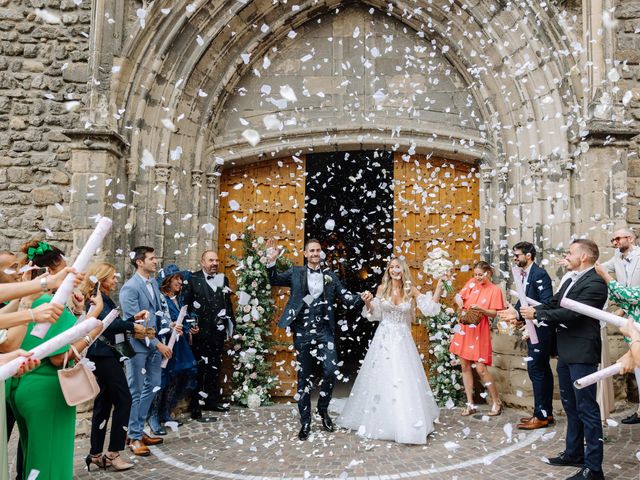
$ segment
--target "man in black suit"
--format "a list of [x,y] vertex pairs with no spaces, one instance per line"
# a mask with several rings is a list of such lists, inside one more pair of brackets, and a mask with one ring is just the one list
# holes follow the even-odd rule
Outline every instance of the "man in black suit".
[[276,271],[275,264],[278,254],[274,240],[269,240],[268,267],[269,281],[272,286],[290,287],[291,293],[278,324],[280,328],[290,329],[293,333],[298,365],[298,383],[296,396],[302,426],[298,436],[299,440],[306,440],[310,434],[311,416],[310,390],[312,386],[311,378],[316,364],[320,364],[322,368],[322,377],[317,409],[322,421],[323,428],[327,431],[334,431],[334,426],[328,414],[328,409],[338,368],[337,355],[334,336],[335,329],[334,304],[337,296],[345,305],[355,308],[364,306],[360,296],[352,294],[345,289],[335,273],[320,266],[322,250],[320,242],[315,239],[309,239],[306,243],[304,253],[307,262],[307,266],[293,266],[281,274]]
[[[212,421],[212,418],[202,419],[201,401],[204,401],[204,409],[225,412],[230,409],[222,404],[221,389],[219,382],[225,339],[231,335],[235,322],[235,318],[231,301],[231,292],[228,279],[224,274],[218,272],[219,260],[216,251],[207,250],[201,256],[201,270],[193,273],[190,280],[186,284],[183,291],[184,302],[188,307],[189,315],[197,318],[200,331],[193,339],[192,349],[197,362],[198,374],[198,387],[191,400],[191,418],[198,420],[205,420]],[[204,392],[207,396],[203,399],[199,392]]]
[[[539,342],[535,346],[527,340],[528,354],[527,370],[532,383],[534,398],[534,411],[532,417],[521,419],[521,423],[516,426],[520,429],[529,430],[544,428],[554,422],[552,406],[553,394],[553,373],[550,366],[550,353],[555,350],[555,325],[549,325],[544,323],[535,327]],[[513,245],[514,262],[520,273],[526,296],[541,303],[546,304],[550,301],[553,295],[551,278],[546,271],[534,262],[536,255],[535,246],[529,242],[523,241]],[[520,315],[520,301],[514,307],[522,323],[524,321]]]
[[[597,320],[560,307],[560,301],[565,297],[599,309],[603,308],[607,299],[607,285],[595,271],[594,266],[599,256],[599,249],[593,241],[585,239],[578,239],[573,241],[565,255],[567,269],[571,272],[548,304],[535,307],[523,307],[519,310],[524,318],[555,326],[557,330],[558,361],[557,370],[561,398],[567,417],[566,448],[558,457],[550,458],[549,463],[555,466],[576,466],[582,469],[566,480],[586,480],[605,479],[602,471],[603,451],[603,433],[599,407],[596,398],[596,384],[582,389],[576,389],[573,384],[575,380],[597,371],[601,353],[600,325]],[[586,450],[584,445],[586,439]]]

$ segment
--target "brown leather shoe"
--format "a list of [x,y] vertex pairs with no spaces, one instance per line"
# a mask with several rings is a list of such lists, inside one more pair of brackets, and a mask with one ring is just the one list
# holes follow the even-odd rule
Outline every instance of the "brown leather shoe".
[[550,422],[546,419],[542,420],[535,417],[532,419],[527,422],[521,423],[517,425],[517,429],[528,430],[533,430],[541,428],[547,428]]
[[524,417],[520,418],[520,423],[527,423],[535,418],[537,418],[533,416],[531,417]]
[[155,437],[151,437],[146,434],[143,434],[142,441],[144,445],[149,446],[161,444],[163,443],[163,439],[161,438]]
[[142,440],[132,440],[129,446],[130,449],[134,455],[139,456],[148,456],[150,455],[150,451],[148,447],[144,444]]

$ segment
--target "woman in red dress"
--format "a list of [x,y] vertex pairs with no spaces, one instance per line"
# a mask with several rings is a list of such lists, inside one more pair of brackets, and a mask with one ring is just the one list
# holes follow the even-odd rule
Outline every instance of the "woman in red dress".
[[492,408],[488,415],[495,416],[502,414],[502,406],[494,380],[486,367],[492,365],[491,328],[489,318],[495,317],[498,311],[504,309],[503,297],[500,288],[490,281],[494,271],[487,262],[481,261],[474,265],[472,278],[468,281],[460,292],[460,296],[463,301],[463,310],[482,313],[481,321],[476,325],[471,324],[467,325],[459,324],[459,328],[452,339],[449,351],[461,359],[463,381],[467,400],[467,406],[462,412],[463,417],[477,413],[477,409],[473,402],[473,366],[478,373],[482,382],[488,390],[492,401]]

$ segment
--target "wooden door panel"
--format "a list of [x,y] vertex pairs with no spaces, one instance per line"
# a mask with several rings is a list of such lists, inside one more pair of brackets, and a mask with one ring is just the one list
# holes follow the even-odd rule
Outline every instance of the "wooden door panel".
[[[422,273],[422,264],[435,244],[448,250],[453,261],[459,261],[454,271],[455,276],[454,287],[460,289],[469,278],[471,265],[478,259],[478,248],[479,231],[476,221],[479,217],[479,184],[474,166],[458,162],[454,162],[431,156],[413,155],[410,162],[404,161],[401,153],[396,153],[394,159],[394,252],[405,256],[415,280],[422,291],[433,290],[434,286],[429,278]],[[428,357],[428,333],[424,326],[414,325],[412,331],[419,350],[423,355],[426,369]]]
[[[267,238],[275,236],[281,245],[285,246],[289,251],[288,255],[295,264],[302,264],[302,255],[295,255],[303,250],[304,230],[297,227],[303,223],[304,189],[304,162],[299,164],[290,159],[282,159],[261,162],[257,164],[236,167],[223,171],[220,191],[229,193],[221,202],[219,227],[219,254],[222,267],[229,278],[233,289],[236,289],[236,279],[232,271],[238,262],[231,257],[243,255],[241,237],[245,228],[250,226],[256,235]],[[292,342],[284,330],[277,328],[277,323],[289,294],[289,289],[274,288],[273,292],[275,312],[271,322],[271,339],[273,343],[268,358],[272,365],[272,373],[278,377],[280,383],[272,390],[272,395],[291,397],[295,394],[296,378],[295,357],[291,346]],[[223,366],[227,378],[231,378],[232,366],[231,357],[226,357]],[[231,210],[232,201],[237,201],[240,207],[236,210]],[[242,188],[234,188],[240,184]]]

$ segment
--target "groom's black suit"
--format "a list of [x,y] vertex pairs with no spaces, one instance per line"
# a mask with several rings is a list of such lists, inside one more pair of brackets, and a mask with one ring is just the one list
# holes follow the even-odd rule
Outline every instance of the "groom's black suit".
[[[336,274],[327,269],[313,272],[307,267],[294,266],[282,273],[277,273],[275,266],[268,268],[269,280],[272,286],[290,287],[291,291],[289,300],[277,325],[282,328],[290,327],[293,332],[297,359],[299,364],[297,396],[302,425],[309,425],[311,420],[311,406],[310,397],[311,379],[315,365],[320,362],[323,371],[318,410],[326,413],[331,397],[337,370],[337,355],[334,337],[335,325],[334,307],[336,297],[339,297],[344,304],[353,308],[362,307],[363,303],[359,296],[352,294],[345,289]],[[315,298],[311,296],[309,288],[310,278],[317,286],[322,280],[322,293]]]
[[[566,279],[548,304],[535,307],[537,321],[557,327],[557,337],[558,357],[557,372],[562,402],[567,416],[566,446],[565,455],[578,462],[584,461],[584,466],[595,472],[602,472],[603,448],[603,437],[599,406],[596,400],[596,384],[579,390],[574,387],[573,381],[597,371],[601,356],[601,342],[599,321],[564,308],[560,307],[560,301],[565,297],[576,301],[600,309],[605,305],[608,296],[607,285],[592,267],[574,280],[573,277]],[[584,444],[586,439],[586,451]]]

